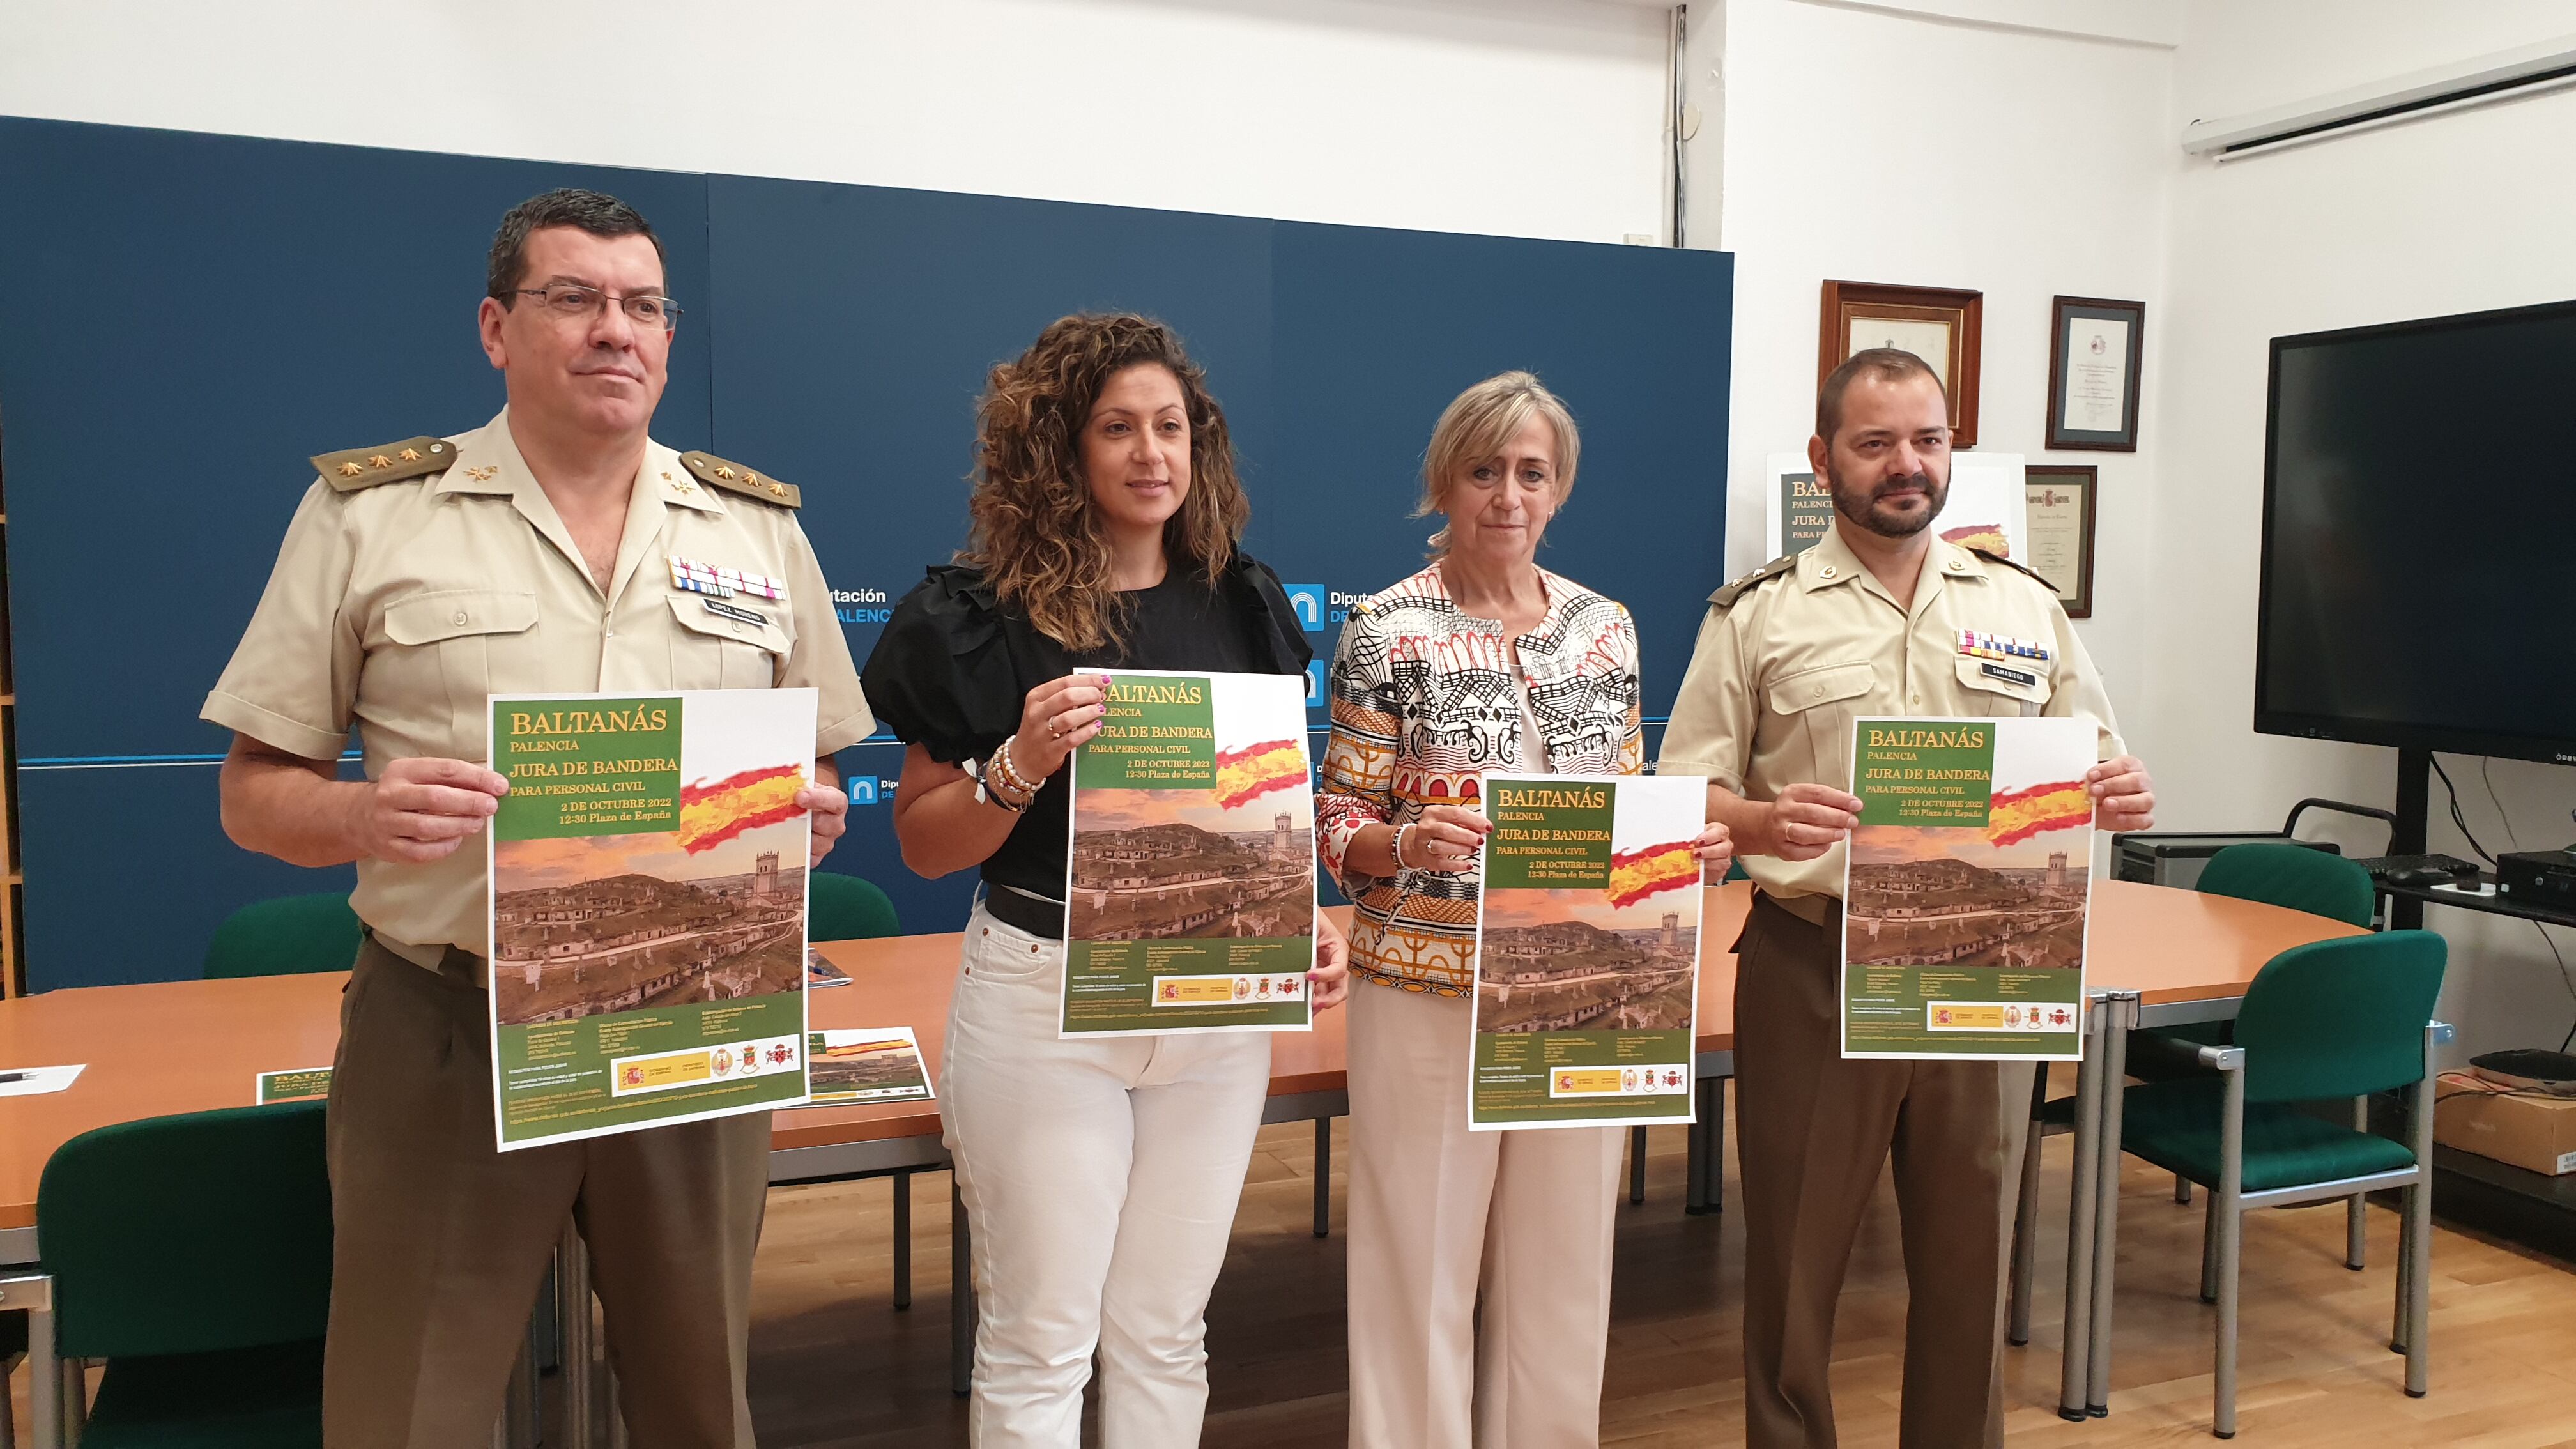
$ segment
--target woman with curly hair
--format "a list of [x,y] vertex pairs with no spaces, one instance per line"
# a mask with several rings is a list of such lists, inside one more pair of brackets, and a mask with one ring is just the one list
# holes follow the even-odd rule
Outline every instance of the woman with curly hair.
[[[1175,335],[1161,323],[1133,315],[1078,315],[1054,322],[1018,360],[994,367],[980,405],[971,541],[954,565],[936,568],[899,603],[862,676],[876,716],[908,744],[894,816],[905,863],[926,877],[979,867],[984,888],[967,924],[964,960],[947,1030],[940,1094],[944,1133],[971,1222],[979,1310],[969,1431],[976,1446],[1079,1446],[1082,1397],[1096,1348],[1102,1368],[1101,1439],[1115,1449],[1196,1445],[1205,1405],[1204,1309],[1224,1254],[1268,1087],[1270,1041],[1259,1033],[1058,1039],[1071,753],[1100,729],[1105,667],[1302,675],[1312,651],[1275,575],[1238,548],[1248,511],[1221,410]],[[1322,1010],[1344,995],[1343,941],[1319,914],[1312,1003]]]

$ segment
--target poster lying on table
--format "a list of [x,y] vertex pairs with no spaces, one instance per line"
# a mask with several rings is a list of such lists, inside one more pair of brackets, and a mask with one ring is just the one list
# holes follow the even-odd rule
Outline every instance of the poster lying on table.
[[912,1029],[906,1026],[880,1029],[839,1029],[811,1032],[807,1040],[811,1090],[807,1106],[905,1100],[931,1100],[934,1096]]
[[1468,1103],[1470,1130],[1691,1122],[1702,876],[1695,843],[1703,828],[1707,789],[1699,778],[1487,775],[1482,788],[1492,831],[1485,841],[1472,1014],[1473,1050]]
[[2088,920],[2092,806],[2085,775],[2097,759],[2097,726],[2084,719],[1862,719],[1855,724],[1853,789],[1864,805],[1850,837],[1845,887],[1842,1056],[1849,1057],[2079,1060]]
[[1113,671],[1102,729],[1074,757],[1066,897],[1068,909],[1059,1034],[1065,1037],[1201,1031],[1295,1031],[1312,1026],[1306,974],[1314,963],[1316,891],[1312,786],[1305,747],[1305,678],[1296,676]]
[[652,696],[560,695],[491,697],[492,761],[511,783],[488,830],[491,1005],[498,1144],[504,1150],[798,1104],[807,1096],[805,981],[809,815],[794,803],[811,770],[818,703],[813,689],[686,691]]

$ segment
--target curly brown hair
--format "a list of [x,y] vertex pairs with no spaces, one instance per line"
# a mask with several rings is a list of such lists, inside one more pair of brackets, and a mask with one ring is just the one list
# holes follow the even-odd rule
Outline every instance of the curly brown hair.
[[1051,323],[1018,360],[994,366],[979,404],[970,542],[958,560],[979,569],[1004,603],[1021,608],[1033,625],[1070,651],[1085,652],[1121,644],[1124,607],[1115,587],[1111,548],[1082,476],[1080,435],[1107,381],[1116,374],[1140,363],[1162,366],[1180,383],[1190,432],[1191,476],[1181,509],[1165,524],[1164,543],[1169,567],[1190,566],[1211,586],[1231,563],[1249,512],[1222,411],[1172,328],[1136,314],[1076,314]]

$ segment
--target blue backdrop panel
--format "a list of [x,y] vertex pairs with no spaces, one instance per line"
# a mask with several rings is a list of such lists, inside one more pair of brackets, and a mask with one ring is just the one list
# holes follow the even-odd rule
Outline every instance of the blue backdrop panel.
[[[656,435],[677,447],[707,446],[795,482],[854,654],[864,659],[893,600],[963,541],[974,401],[986,372],[1067,311],[1118,308],[1161,315],[1182,330],[1229,413],[1255,506],[1249,547],[1280,570],[1329,656],[1337,595],[1370,593],[1419,566],[1429,523],[1410,518],[1420,454],[1438,411],[1461,386],[1506,367],[1532,367],[1567,397],[1585,428],[1583,476],[1543,561],[1629,602],[1644,633],[1649,717],[1666,710],[1721,552],[1731,258],[1713,254],[1380,231],[885,189],[614,170],[0,119],[0,419],[5,428],[31,982],[36,988],[190,975],[222,914],[263,895],[346,886],[348,871],[303,872],[238,851],[220,836],[210,762],[226,741],[194,715],[253,607],[314,451],[479,425],[501,400],[471,326],[490,229],[506,206],[549,185],[594,185],[633,200],[663,232],[685,318]],[[884,884],[912,929],[939,930],[962,917],[970,876],[925,883],[901,868],[884,808],[901,750],[880,740],[845,754],[856,800],[850,837],[828,864]]]
[[1582,447],[1574,492],[1545,535],[1541,565],[1627,603],[1641,631],[1646,716],[1668,715],[1710,592],[1721,583],[1733,259],[1730,254],[1281,223],[1274,242],[1277,415],[1293,419],[1268,470],[1265,548],[1290,578],[1322,580],[1333,592],[1366,596],[1420,568],[1437,519],[1413,519],[1423,454],[1440,411],[1465,387],[1508,368],[1535,371],[1576,415]]
[[[676,296],[707,293],[705,177],[0,118],[0,398],[22,795],[30,987],[193,976],[211,930],[232,907],[261,895],[347,886],[350,872],[297,872],[269,861],[248,871],[214,825],[212,764],[127,770],[61,768],[146,757],[217,756],[229,740],[195,716],[249,618],[317,452],[480,426],[502,405],[500,378],[480,352],[475,320],[493,228],[510,205],[554,185],[598,186],[633,201],[665,238]],[[680,348],[656,431],[678,447],[704,447],[710,435],[706,352]]]
[[[1248,459],[1267,451],[1270,353],[1269,222],[1191,214],[721,176],[712,179],[718,449],[799,485],[804,525],[830,580],[854,657],[864,663],[892,603],[965,542],[976,400],[992,365],[1019,355],[1048,323],[1072,311],[1137,310],[1161,316],[1181,331],[1223,405],[1239,448]],[[882,883],[912,930],[951,929],[965,917],[974,873],[923,882],[903,867],[887,816],[862,809],[827,865]],[[885,739],[845,752],[842,763],[863,793],[900,775],[902,745]]]

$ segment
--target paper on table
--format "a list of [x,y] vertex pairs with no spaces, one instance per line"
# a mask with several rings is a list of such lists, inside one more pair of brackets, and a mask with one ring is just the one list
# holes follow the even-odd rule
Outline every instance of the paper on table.
[[19,1080],[0,1080],[0,1096],[40,1095],[66,1090],[85,1069],[85,1063],[72,1065],[0,1070],[0,1076],[18,1074]]
[[808,1047],[812,1091],[807,1106],[889,1100],[928,1100],[935,1096],[910,1027],[809,1032]]

